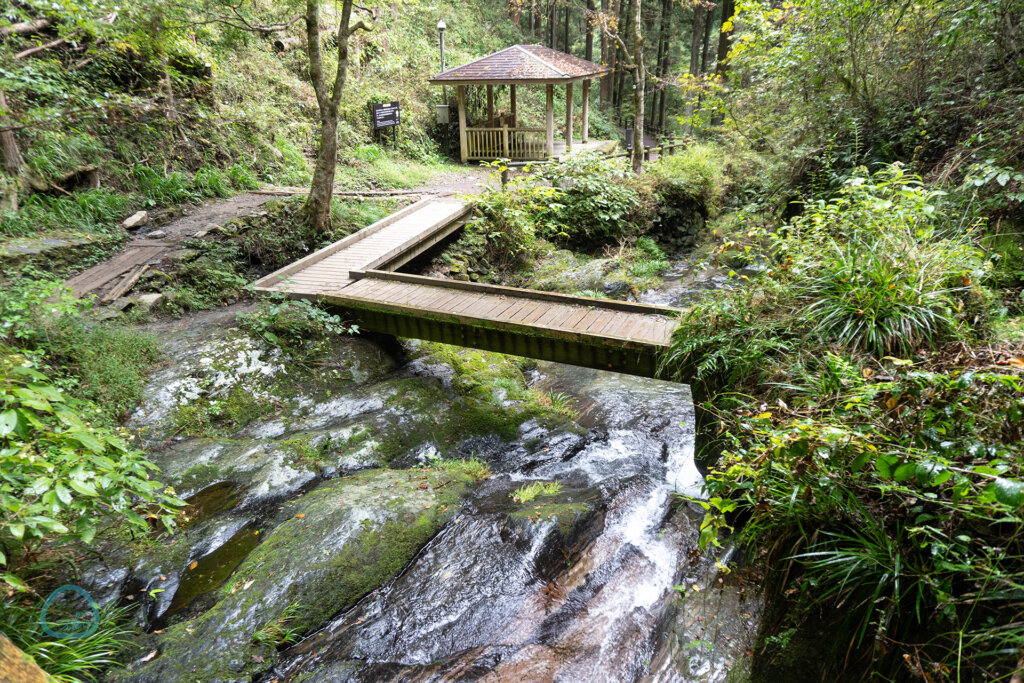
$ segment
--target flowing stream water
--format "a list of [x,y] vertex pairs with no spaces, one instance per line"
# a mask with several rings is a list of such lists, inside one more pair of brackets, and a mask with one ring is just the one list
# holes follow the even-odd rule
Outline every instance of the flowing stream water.
[[[176,402],[204,391],[218,397],[246,377],[266,382],[289,374],[287,359],[232,331],[233,310],[155,325],[172,360],[152,381],[146,399],[131,422],[157,450],[157,462],[191,502],[193,522],[174,552],[153,552],[130,562],[112,550],[104,566],[90,568],[82,581],[104,602],[152,595],[142,614],[155,648],[119,676],[133,681],[217,680],[390,681],[724,681],[745,658],[757,626],[759,607],[752,591],[725,568],[730,555],[696,547],[702,509],[688,497],[700,497],[703,478],[694,461],[694,407],[686,385],[543,362],[526,377],[533,387],[572,404],[576,415],[571,425],[552,426],[530,419],[520,425],[516,439],[476,436],[459,442],[453,457],[479,456],[493,472],[405,565],[353,605],[333,614],[271,660],[246,654],[258,628],[283,612],[296,595],[330,594],[329,560],[389,511],[381,496],[398,506],[411,504],[407,497],[387,499],[395,483],[357,495],[334,481],[340,475],[376,467],[375,438],[412,420],[394,399],[414,383],[451,395],[451,369],[442,363],[404,360],[365,340],[346,341],[330,364],[345,371],[326,401],[313,399],[312,387],[300,386],[285,400],[304,409],[291,418],[258,421],[225,438],[184,439],[169,424]],[[330,462],[311,469],[288,455],[297,438],[308,444],[353,442]],[[331,499],[321,535],[287,546],[288,523],[318,516],[313,501]],[[558,482],[560,491],[519,505],[511,497],[518,488],[533,481]],[[427,462],[438,444],[421,443],[389,464],[399,469]],[[678,302],[688,291],[681,276],[647,297]],[[442,421],[455,413],[440,401],[426,402],[427,419]],[[257,600],[247,602],[240,596],[254,582]]]

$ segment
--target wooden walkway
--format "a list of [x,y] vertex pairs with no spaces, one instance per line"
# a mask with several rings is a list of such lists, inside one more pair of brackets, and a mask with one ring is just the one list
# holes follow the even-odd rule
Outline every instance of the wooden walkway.
[[150,263],[159,260],[161,256],[176,245],[160,241],[137,241],[129,244],[125,251],[110,259],[88,269],[66,281],[65,286],[69,287],[75,297],[82,297],[88,294],[95,294],[101,302],[106,303],[114,300],[128,292],[148,268]]
[[656,377],[660,353],[666,348],[677,325],[678,309],[642,304],[433,278],[392,272],[460,227],[468,219],[470,208],[459,200],[430,198],[409,207],[254,283],[256,291],[286,293],[292,297],[314,299],[338,309],[364,329],[406,337],[419,338],[517,355]]

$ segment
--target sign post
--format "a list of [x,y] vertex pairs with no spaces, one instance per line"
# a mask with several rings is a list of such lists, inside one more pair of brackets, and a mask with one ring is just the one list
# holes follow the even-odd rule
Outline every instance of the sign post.
[[394,129],[393,138],[395,147],[397,148],[397,131],[400,124],[400,103],[397,101],[370,105],[373,126],[378,135],[383,135],[379,132],[389,127]]

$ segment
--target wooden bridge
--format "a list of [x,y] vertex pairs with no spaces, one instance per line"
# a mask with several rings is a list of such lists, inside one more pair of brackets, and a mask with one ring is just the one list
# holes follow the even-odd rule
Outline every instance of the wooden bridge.
[[463,226],[470,219],[471,207],[458,199],[425,199],[255,282],[256,292],[282,292],[291,297],[316,300],[342,312],[350,320],[366,330],[651,377],[656,377],[659,353],[669,345],[679,309],[651,305],[441,279],[393,272]]

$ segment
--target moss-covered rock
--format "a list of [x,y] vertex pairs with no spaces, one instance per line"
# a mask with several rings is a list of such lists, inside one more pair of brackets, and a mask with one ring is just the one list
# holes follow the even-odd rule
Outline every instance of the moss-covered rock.
[[217,604],[196,619],[172,626],[159,636],[150,636],[144,647],[157,650],[160,656],[138,667],[119,672],[114,678],[122,680],[161,682],[205,680],[244,680],[271,665],[276,657],[275,643],[263,636],[279,632],[272,628],[286,614],[288,632],[294,635],[312,630],[395,574],[454,513],[456,502],[471,481],[469,474],[453,470],[372,470],[351,477],[325,482],[279,512],[280,523],[250,555],[220,590]]

